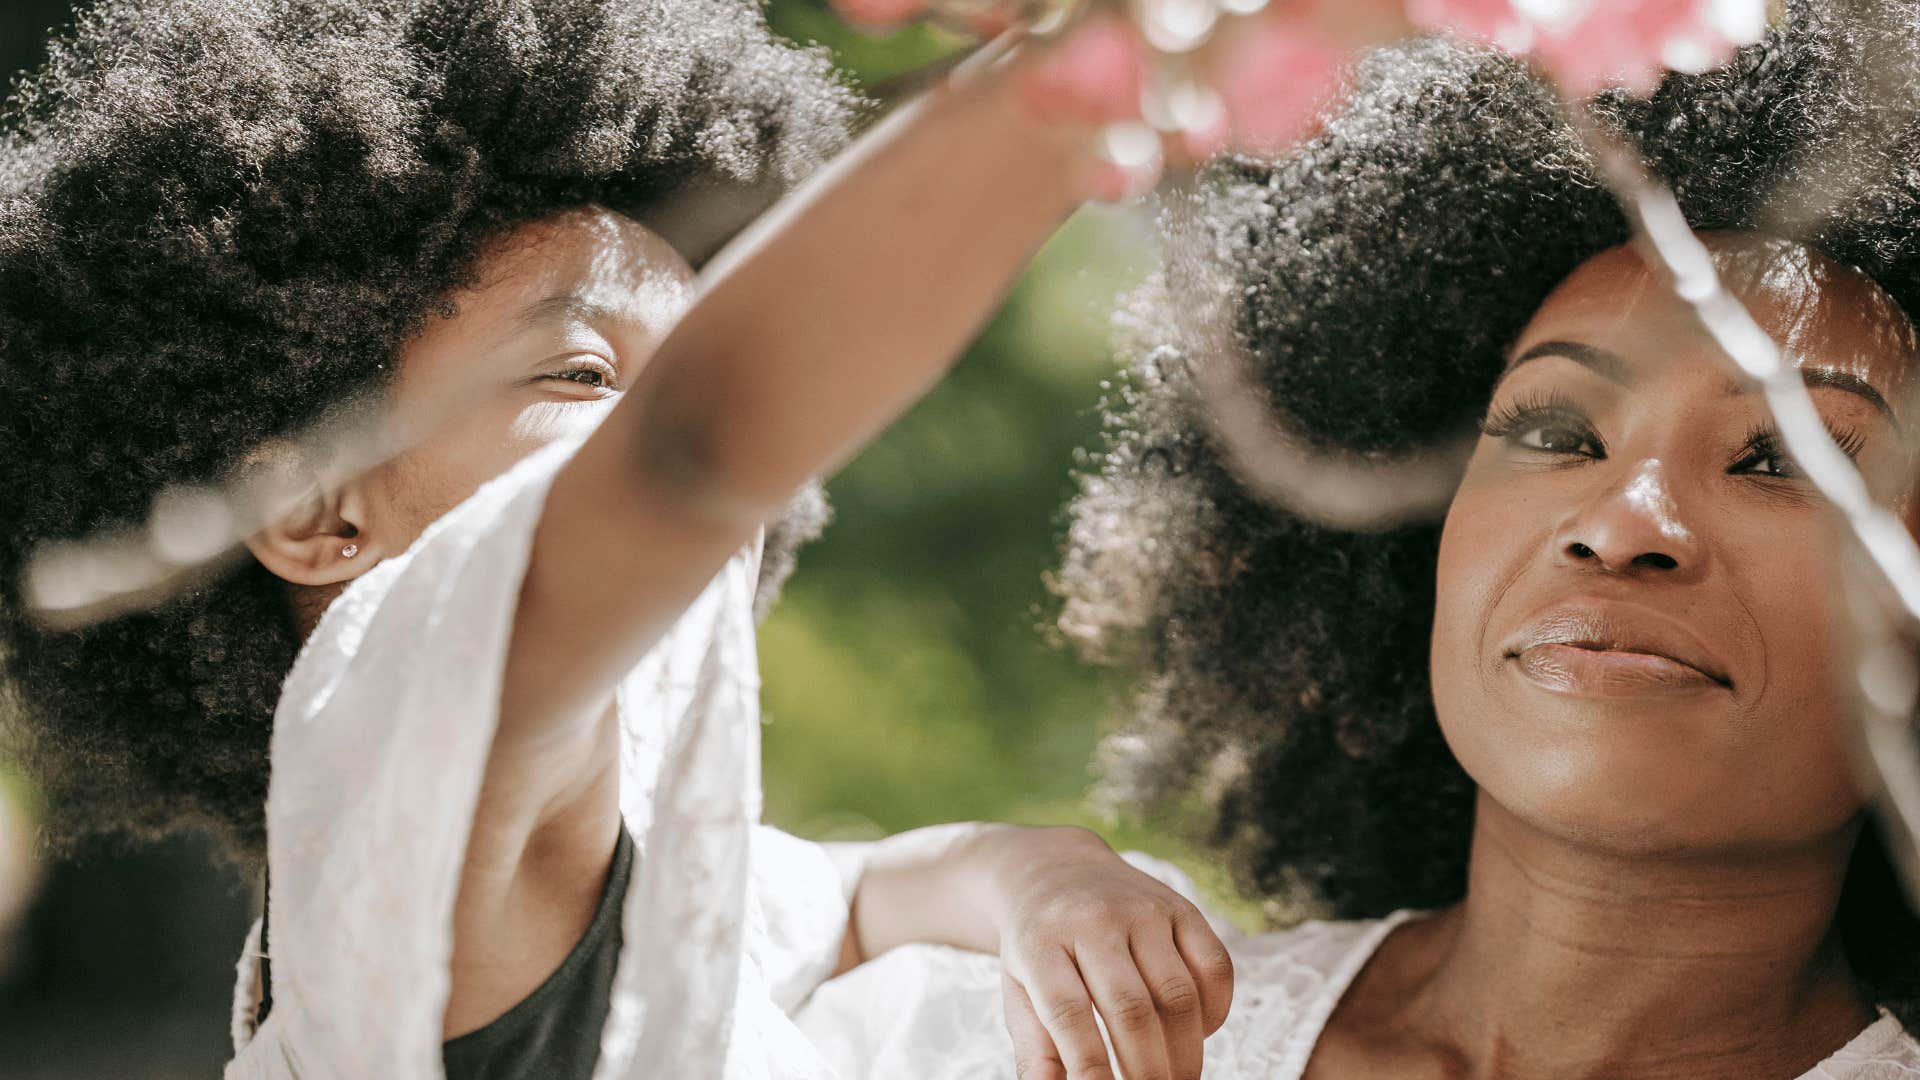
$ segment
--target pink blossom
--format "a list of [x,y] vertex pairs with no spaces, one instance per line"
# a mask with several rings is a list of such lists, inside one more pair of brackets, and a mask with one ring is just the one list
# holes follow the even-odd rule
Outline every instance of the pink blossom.
[[1764,0],[1585,0],[1555,17],[1524,12],[1511,0],[1409,0],[1409,15],[1419,26],[1442,28],[1535,58],[1569,94],[1581,98],[1613,84],[1637,93],[1651,93],[1669,67],[1698,72],[1726,62],[1737,45],[1756,40],[1765,23]]
[[1139,118],[1147,67],[1146,51],[1137,34],[1117,18],[1099,17],[1074,30],[1066,40],[1016,76],[1018,93],[1040,116],[1098,125]]
[[1714,66],[1730,58],[1734,45],[1708,25],[1710,0],[1611,0],[1591,4],[1583,16],[1562,27],[1541,27],[1535,51],[1541,63],[1571,96],[1587,96],[1611,84],[1645,95],[1656,88],[1669,64],[1669,44],[1682,40],[1697,41],[1706,57],[1702,67]]
[[833,8],[848,21],[861,26],[878,29],[902,25],[924,13],[926,8],[925,0],[831,0]]
[[1519,52],[1530,46],[1532,38],[1531,24],[1515,11],[1511,0],[1407,0],[1407,15],[1415,25],[1432,30],[1443,30]]
[[1226,108],[1228,139],[1238,148],[1264,153],[1280,152],[1310,134],[1339,89],[1341,68],[1348,51],[1303,21],[1268,16],[1228,47],[1216,71],[1215,86]]

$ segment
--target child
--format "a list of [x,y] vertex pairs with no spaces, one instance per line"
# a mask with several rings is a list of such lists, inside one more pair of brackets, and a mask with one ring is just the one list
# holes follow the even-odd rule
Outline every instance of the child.
[[[775,43],[750,7],[727,0],[120,0],[99,5],[15,100],[0,175],[0,516],[0,645],[26,748],[69,836],[211,827],[268,874],[268,912],[241,961],[231,1076],[814,1076],[825,1070],[780,1012],[833,968],[911,938],[1001,950],[1046,1029],[1029,1051],[1087,1073],[1107,1058],[1092,1016],[1104,1015],[1130,1078],[1198,1074],[1199,1042],[1225,1014],[1225,952],[1194,909],[1077,832],[940,831],[880,845],[849,896],[821,850],[760,828],[753,603],[765,590],[760,531],[810,478],[839,465],[936,380],[1051,228],[1110,177],[1085,127],[1042,121],[1009,79],[1029,58],[977,69],[882,124],[696,277],[699,241],[673,229],[810,172],[843,139],[855,104],[816,55]],[[247,538],[246,556],[150,609],[77,630],[40,622],[29,609],[62,583],[29,570],[43,546],[145,524],[164,542],[173,492],[239,475],[294,507]],[[362,445],[322,446],[298,435],[350,397],[374,402]]]

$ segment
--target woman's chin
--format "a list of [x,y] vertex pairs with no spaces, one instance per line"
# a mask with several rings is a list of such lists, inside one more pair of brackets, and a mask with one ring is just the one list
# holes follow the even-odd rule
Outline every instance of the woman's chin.
[[1625,855],[1672,854],[1712,849],[1738,828],[1746,800],[1729,794],[1744,790],[1722,747],[1715,748],[1713,732],[1726,730],[1727,708],[1702,709],[1716,715],[1692,715],[1671,698],[1557,696],[1537,691],[1508,708],[1481,712],[1472,731],[1448,731],[1448,740],[1462,764],[1488,797],[1544,834]]

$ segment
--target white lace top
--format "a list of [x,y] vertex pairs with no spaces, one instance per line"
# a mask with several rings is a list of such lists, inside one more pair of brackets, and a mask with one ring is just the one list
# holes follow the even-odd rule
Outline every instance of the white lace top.
[[[357,1077],[441,1080],[441,1021],[448,992],[452,913],[468,833],[495,725],[512,615],[547,487],[577,441],[543,449],[434,524],[408,552],[367,572],[331,605],[289,675],[275,717],[268,807],[273,1009],[257,1028],[259,926],[254,927],[239,966],[230,1080]],[[596,1079],[614,1080],[665,1075],[743,1080],[832,1076],[783,1013],[831,971],[847,917],[840,875],[821,849],[760,826],[758,678],[752,615],[758,547],[734,558],[618,689],[622,813],[636,844],[636,863],[622,915],[623,941]]]
[[[895,950],[819,988],[798,1015],[799,1025],[845,1080],[1015,1080],[1013,1050],[1003,1020],[999,966],[996,958],[933,946],[914,946]],[[1235,959],[1236,983],[1231,1012],[1223,1027],[1206,1042],[1206,1080],[1299,1080],[1317,1040],[1342,995],[1381,941],[1412,913],[1401,912],[1380,920],[1306,923],[1283,932],[1246,936],[1216,922]],[[1891,1015],[1886,1014],[1800,1080],[1913,1080],[1920,1077],[1920,1046]],[[1192,886],[1179,872],[1159,862],[1129,855],[1129,860],[1191,896]]]

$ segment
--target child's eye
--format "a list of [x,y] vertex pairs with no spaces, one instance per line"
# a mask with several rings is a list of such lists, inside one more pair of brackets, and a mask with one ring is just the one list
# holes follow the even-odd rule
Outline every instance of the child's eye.
[[554,373],[551,377],[577,382],[583,385],[599,388],[604,388],[608,386],[608,379],[606,373],[597,369],[589,368],[577,368]]
[[595,396],[601,396],[618,391],[615,373],[609,364],[597,358],[578,358],[577,361],[538,377],[538,381],[550,383],[559,382],[571,384],[595,392]]

